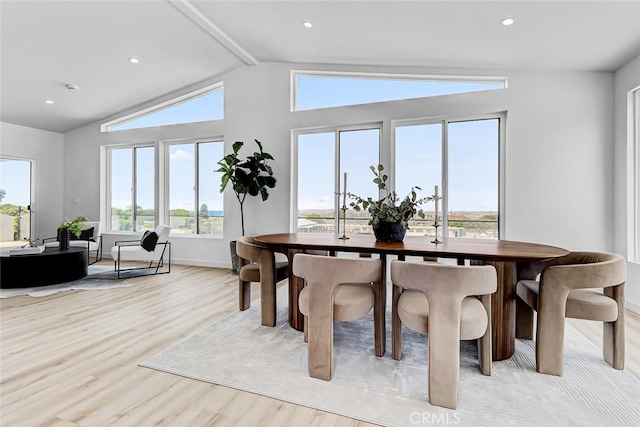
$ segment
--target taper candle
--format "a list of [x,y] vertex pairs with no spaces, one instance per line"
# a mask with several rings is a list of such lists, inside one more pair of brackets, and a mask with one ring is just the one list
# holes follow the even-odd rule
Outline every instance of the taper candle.
[[347,188],[347,172],[345,172],[344,175],[344,187],[343,202],[343,206],[346,207]]
[[436,185],[434,189],[435,193],[435,224],[439,223],[438,222],[438,185]]

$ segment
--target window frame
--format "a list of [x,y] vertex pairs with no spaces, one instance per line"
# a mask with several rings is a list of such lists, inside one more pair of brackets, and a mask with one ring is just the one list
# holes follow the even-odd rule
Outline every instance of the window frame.
[[291,232],[297,232],[299,211],[298,204],[298,172],[299,136],[320,133],[334,133],[334,199],[333,203],[335,216],[334,221],[335,233],[339,233],[340,207],[340,199],[339,195],[341,190],[340,186],[342,183],[340,164],[340,132],[351,131],[378,129],[379,134],[378,147],[378,161],[382,163],[383,121],[352,125],[330,126],[326,127],[314,128],[296,129],[292,130],[291,174],[290,223],[290,228]]
[[[442,197],[440,210],[444,213],[448,212],[448,178],[449,172],[448,149],[448,124],[464,122],[495,119],[499,121],[498,128],[498,239],[504,239],[506,234],[506,205],[505,201],[506,189],[506,124],[507,112],[501,112],[464,116],[446,116],[426,118],[391,120],[391,154],[390,161],[391,165],[390,182],[390,188],[395,190],[396,184],[397,159],[396,152],[396,131],[397,127],[436,124],[442,124],[442,142],[441,192],[440,196]],[[447,237],[448,231],[448,215],[442,214],[442,234]]]
[[627,139],[628,143],[627,194],[627,230],[630,237],[627,243],[628,261],[640,264],[640,85],[627,93]]
[[[170,161],[170,148],[173,146],[194,144],[194,188],[194,208],[195,233],[191,234],[178,234],[171,232],[171,236],[190,237],[197,237],[220,238],[224,237],[224,230],[219,234],[200,234],[200,213],[199,209],[200,203],[199,184],[199,172],[200,168],[199,161],[199,144],[208,143],[222,144],[224,156],[224,139],[221,135],[216,137],[194,138],[162,141],[163,151],[163,168],[161,188],[163,188],[162,213],[165,223],[170,224],[170,176],[171,172]],[[225,218],[224,205],[224,197],[222,197],[223,202],[222,215],[223,223]],[[211,167],[215,168],[216,164]]]
[[[117,132],[121,130],[112,129],[117,126],[151,114],[189,101],[216,91],[224,89],[224,82],[221,81],[216,83],[188,93],[142,109],[101,124],[100,129],[101,133],[110,132]],[[165,126],[169,126],[170,124],[160,125],[154,127]],[[135,128],[133,129],[128,129],[126,130],[144,129],[142,128]],[[224,114],[224,98],[223,100],[223,116]],[[178,123],[182,125],[187,123]],[[191,124],[195,122],[187,122]]]
[[[508,88],[508,78],[505,76],[472,76],[450,75],[432,75],[410,74],[386,73],[364,72],[332,71],[302,70],[292,70],[290,72],[290,112],[311,111],[329,108],[340,108],[361,105],[366,105],[370,103],[351,104],[339,106],[332,106],[313,109],[299,110],[297,106],[298,92],[298,77],[302,76],[311,77],[324,77],[381,80],[400,80],[430,82],[447,82],[470,83],[503,83],[503,89]],[[429,98],[428,97],[406,98],[393,100],[377,101],[375,102],[391,102],[412,99]],[[469,92],[459,92],[462,93],[471,93]]]
[[[154,148],[154,224],[160,224],[159,205],[158,178],[157,144],[154,142],[143,142],[132,144],[106,146],[107,162],[105,173],[106,196],[105,223],[107,231],[117,233],[125,233],[130,231],[118,230],[112,230],[112,188],[113,154],[113,150],[132,149],[132,175],[131,180],[132,186],[131,190],[132,196],[132,206],[137,206],[136,169],[137,160],[136,157],[136,149],[141,148]],[[138,233],[136,220],[137,214],[136,209],[132,207],[132,233]]]

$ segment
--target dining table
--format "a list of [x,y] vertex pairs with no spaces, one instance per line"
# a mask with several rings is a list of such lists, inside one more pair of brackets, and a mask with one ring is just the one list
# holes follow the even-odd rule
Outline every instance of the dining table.
[[[304,252],[325,251],[331,255],[339,252],[356,253],[366,256],[370,254],[378,254],[383,261],[383,278],[387,277],[386,270],[388,256],[394,256],[401,260],[405,260],[407,256],[429,257],[455,259],[458,265],[473,264],[485,264],[494,266],[497,273],[497,290],[491,297],[492,355],[493,360],[504,360],[512,356],[515,350],[516,322],[516,285],[519,278],[531,279],[527,277],[519,277],[519,271],[526,263],[541,262],[568,255],[569,251],[562,248],[542,244],[507,240],[440,237],[440,242],[434,244],[432,236],[405,236],[402,242],[387,242],[377,241],[373,234],[350,234],[346,239],[332,233],[280,233],[255,236],[254,240],[275,252],[286,254],[289,261],[289,280],[288,287],[289,325],[298,331],[304,328],[304,315],[299,311],[298,296],[304,286],[304,280],[292,274],[293,260],[296,253]],[[381,348],[375,350],[378,356],[384,355],[385,349],[384,340]],[[384,295],[381,301],[387,301]],[[400,319],[391,319],[394,323]]]

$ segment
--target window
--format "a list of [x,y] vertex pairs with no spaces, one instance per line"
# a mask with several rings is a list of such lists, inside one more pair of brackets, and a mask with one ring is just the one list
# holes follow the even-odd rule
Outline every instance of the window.
[[168,176],[168,211],[169,223],[172,228],[172,234],[223,234],[223,194],[219,192],[221,173],[217,172],[217,161],[223,157],[223,141],[204,141],[172,144],[168,146],[169,157]]
[[160,104],[126,116],[102,125],[102,131],[116,131],[196,122],[222,119],[224,115],[224,95],[222,83],[220,83]]
[[292,111],[297,111],[399,100],[499,89],[506,88],[506,77],[468,77],[401,75],[339,72],[312,72],[292,71],[293,88],[292,95]]
[[[374,177],[368,174],[369,166],[379,164],[380,136],[380,129],[379,125],[348,128],[338,128],[295,134],[296,141],[295,145],[297,156],[296,186],[297,212],[293,215],[296,219],[294,227],[298,232],[336,232],[342,224],[338,226],[339,212],[344,199],[337,196],[344,188],[343,176],[347,173],[348,186],[347,191],[365,197],[370,196],[377,197],[377,188],[372,181]],[[367,213],[347,210],[347,233],[364,232],[371,232],[371,228],[367,225],[368,219]]]
[[24,245],[24,237],[31,238],[31,213],[32,177],[33,161],[29,160],[2,157],[0,161],[0,243],[5,243],[11,246],[16,245]]
[[[434,195],[434,185],[439,185],[442,201],[440,214],[443,221],[443,234],[454,237],[464,237],[498,239],[500,218],[499,189],[500,165],[499,161],[503,119],[500,115],[475,119],[414,122],[395,125],[395,166],[396,188],[399,196],[404,197],[413,185],[421,187],[424,195]],[[435,231],[432,225],[434,219],[433,204],[429,206],[424,206],[427,219],[411,221],[408,234],[434,235]]]
[[108,212],[110,216],[109,222],[111,231],[139,231],[155,228],[156,223],[155,156],[155,146],[137,146],[122,148],[111,148],[110,175],[110,195]]

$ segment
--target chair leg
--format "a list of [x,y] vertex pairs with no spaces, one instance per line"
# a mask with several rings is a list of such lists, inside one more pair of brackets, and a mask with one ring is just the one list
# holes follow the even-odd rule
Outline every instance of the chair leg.
[[564,312],[560,313],[546,312],[542,309],[538,314],[538,322],[536,334],[536,362],[537,372],[552,375],[562,376],[563,364],[564,335],[565,323]]
[[250,308],[251,302],[251,282],[244,281],[239,278],[238,280],[239,290],[239,310],[242,311],[246,310]]
[[491,295],[482,295],[480,298],[487,311],[488,322],[487,323],[487,329],[482,337],[477,340],[478,352],[478,356],[481,373],[490,377],[492,368],[492,338],[491,315]]
[[308,317],[306,316],[304,316],[304,324],[303,328],[304,336],[304,342],[307,343],[308,343]]
[[374,295],[374,339],[375,343],[374,347],[376,356],[383,357],[386,350],[386,318],[385,314],[386,310],[386,285],[385,281],[381,281],[373,283]]
[[526,339],[530,340],[533,339],[534,321],[534,310],[518,297],[516,297],[516,338]]
[[402,290],[400,287],[393,285],[392,288],[392,357],[396,360],[400,360],[402,356],[402,326],[401,321],[398,315],[397,308],[398,301]]
[[603,354],[604,358],[610,365],[616,369],[624,369],[625,361],[625,320],[624,297],[624,284],[613,287],[605,288],[604,293],[614,299],[618,304],[618,317],[616,321],[612,322],[603,322]]
[[275,261],[273,258],[271,261],[260,266],[261,306],[261,324],[265,326],[276,326],[276,290],[277,292],[275,265]]
[[453,315],[448,314],[449,308],[438,310],[434,304],[430,304],[428,340],[428,350],[429,400],[431,404],[456,410],[459,394],[460,337],[459,328],[459,322],[453,319],[459,319],[460,313]]

